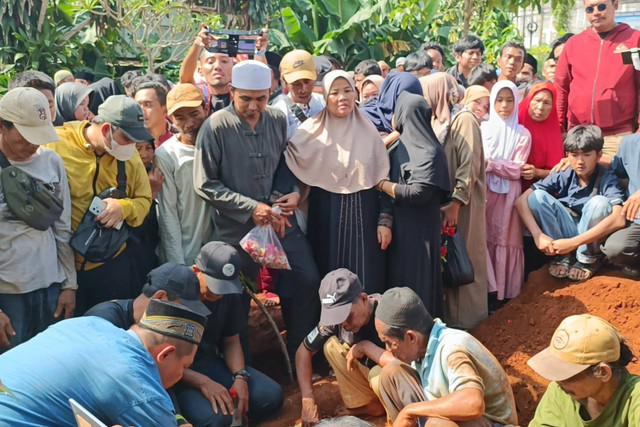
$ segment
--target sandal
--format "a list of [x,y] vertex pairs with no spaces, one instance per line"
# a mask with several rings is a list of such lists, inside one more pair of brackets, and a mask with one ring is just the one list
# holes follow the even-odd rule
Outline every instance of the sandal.
[[[549,274],[554,277],[560,279],[566,278],[568,276],[571,266],[575,263],[575,258],[570,254],[565,255],[556,256],[551,263],[548,269]],[[565,267],[564,274],[556,273],[553,272],[554,267],[558,267],[560,266]]]
[[626,276],[633,279],[639,280],[640,278],[640,268],[637,267],[625,266],[622,269],[622,273]]
[[[602,265],[605,259],[601,258],[592,263],[587,264],[577,261],[571,266],[567,275],[568,278],[573,281],[580,281],[587,280],[593,277]],[[569,273],[573,270],[578,270],[584,273],[584,277],[580,278],[574,276]]]

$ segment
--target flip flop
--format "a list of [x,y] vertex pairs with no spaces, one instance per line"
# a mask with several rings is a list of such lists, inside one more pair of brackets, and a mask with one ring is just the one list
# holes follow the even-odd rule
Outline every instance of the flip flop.
[[[592,263],[587,264],[577,261],[570,268],[567,274],[568,278],[573,281],[580,281],[587,280],[593,277],[602,265],[605,259],[601,258]],[[570,275],[570,271],[575,269],[579,270],[585,273],[585,277],[581,278],[575,278]]]
[[[550,275],[554,277],[559,279],[563,279],[567,277],[571,268],[575,261],[575,259],[572,255],[568,254],[566,255],[556,256],[551,263],[548,270]],[[557,267],[561,266],[565,267],[565,273],[563,274],[553,273],[553,267]]]

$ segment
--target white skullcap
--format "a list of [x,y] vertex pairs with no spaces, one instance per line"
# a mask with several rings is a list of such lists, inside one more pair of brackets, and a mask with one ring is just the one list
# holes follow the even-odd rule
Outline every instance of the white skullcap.
[[268,66],[260,62],[253,60],[246,60],[235,65],[232,70],[232,76],[231,83],[234,88],[248,90],[266,90],[271,88],[271,71]]

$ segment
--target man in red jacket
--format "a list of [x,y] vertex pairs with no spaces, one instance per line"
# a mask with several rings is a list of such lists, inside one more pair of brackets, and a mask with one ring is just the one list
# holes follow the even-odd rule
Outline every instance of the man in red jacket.
[[609,156],[615,155],[622,137],[637,131],[640,105],[640,71],[635,70],[633,65],[624,65],[619,52],[640,46],[640,31],[634,30],[625,23],[615,23],[615,12],[618,7],[618,0],[584,0],[586,17],[592,27],[569,39],[558,61],[554,82],[558,90],[557,107],[561,125],[565,131],[579,124],[594,124],[601,128],[605,137],[603,153]]

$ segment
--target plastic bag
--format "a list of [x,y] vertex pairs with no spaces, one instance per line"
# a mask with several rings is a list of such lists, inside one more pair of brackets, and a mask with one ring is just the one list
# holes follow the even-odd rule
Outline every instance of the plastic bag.
[[252,258],[256,262],[266,267],[276,269],[284,269],[291,270],[287,256],[272,226],[268,224],[266,225],[259,225],[255,227],[240,241],[240,245]]

